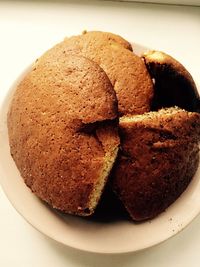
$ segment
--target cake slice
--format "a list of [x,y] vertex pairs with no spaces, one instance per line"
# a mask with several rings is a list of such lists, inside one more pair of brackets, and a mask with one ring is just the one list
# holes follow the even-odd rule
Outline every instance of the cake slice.
[[83,57],[75,55],[66,55],[65,58],[45,60],[39,59],[18,86],[14,94],[8,113],[8,129],[11,154],[27,186],[40,198],[48,203],[52,207],[67,213],[85,216],[93,213],[104,189],[110,171],[113,165],[118,152],[119,140],[117,126],[117,102],[115,92],[105,72],[95,63]]
[[163,211],[179,197],[186,188],[190,182],[197,169],[199,160],[199,151],[198,142],[200,139],[200,116],[198,113],[188,112],[176,107],[174,108],[162,109],[157,112],[151,112],[131,117],[125,116],[121,118],[119,123],[121,138],[121,151],[112,174],[112,186],[114,190],[123,203],[133,220],[138,221],[149,219],[154,217]]
[[186,110],[196,112],[200,112],[200,99],[198,91],[194,81],[190,74],[182,64],[169,55],[163,52],[159,51],[149,51],[143,55],[146,65],[152,78],[155,82],[155,90],[153,99],[152,104],[152,109],[155,110],[165,107],[177,106]]

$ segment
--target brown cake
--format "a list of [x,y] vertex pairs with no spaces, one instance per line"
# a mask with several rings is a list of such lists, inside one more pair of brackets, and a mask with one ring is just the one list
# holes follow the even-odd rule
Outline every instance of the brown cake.
[[[37,196],[48,203],[53,207],[64,212],[85,216],[93,213],[102,195],[105,203],[98,208],[105,207],[111,196],[110,190],[103,191],[113,165],[115,166],[109,180],[113,189],[126,208],[133,220],[140,221],[154,217],[163,211],[180,196],[191,180],[198,166],[198,142],[200,138],[200,114],[187,111],[200,111],[199,96],[194,81],[186,69],[177,61],[163,52],[153,51],[147,53],[141,58],[133,53],[131,44],[121,37],[112,33],[93,31],[70,37],[53,47],[37,60],[30,71],[18,86],[12,100],[8,114],[8,129],[11,154],[25,182]],[[121,139],[120,152],[117,158],[119,144],[118,129]],[[119,202],[115,208],[116,212],[120,210]],[[172,107],[165,109],[158,110],[163,107]],[[110,205],[112,211],[115,205]],[[170,106],[179,106],[183,109]]]
[[117,154],[119,142],[116,126],[117,110],[117,103],[114,90],[106,74],[97,64],[83,57],[72,55],[67,55],[59,60],[42,61],[42,57],[18,86],[9,109],[8,118],[8,129],[11,153],[22,176],[27,184],[35,194],[55,208],[70,213],[81,215],[89,215],[93,213],[98,202]]
[[126,43],[117,37],[113,38],[113,35],[101,32],[88,32],[84,34],[68,38],[48,51],[44,56],[44,60],[49,59],[64,58],[66,54],[70,53],[82,55],[92,60],[101,66],[108,76],[117,94],[119,114],[121,115],[132,114],[141,114],[150,110],[151,102],[153,95],[153,85],[143,60],[128,49],[129,43]]
[[151,76],[155,81],[155,91],[152,105],[152,109],[156,110],[160,108],[165,107],[178,106],[189,111],[200,112],[200,100],[198,92],[196,86],[192,77],[183,65],[176,60],[174,58],[163,52],[157,51],[150,51],[145,53],[143,57]]
[[124,204],[130,215],[136,221],[140,221],[154,217],[163,211],[181,195],[191,180],[198,166],[199,154],[198,142],[200,138],[200,115],[197,113],[193,113],[177,108],[169,108],[136,116],[126,117],[128,116],[121,117],[119,125],[120,129],[122,150],[116,163],[113,173],[113,189]]

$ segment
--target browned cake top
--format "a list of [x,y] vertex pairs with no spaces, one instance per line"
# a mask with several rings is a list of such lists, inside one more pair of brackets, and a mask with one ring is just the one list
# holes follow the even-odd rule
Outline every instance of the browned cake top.
[[80,54],[92,60],[101,66],[108,76],[116,92],[118,101],[118,107],[120,115],[133,114],[141,114],[150,110],[151,101],[153,96],[153,88],[151,79],[146,69],[146,67],[142,59],[129,50],[124,48],[121,44],[113,39],[109,42],[102,32],[89,32],[85,34],[68,38],[64,41],[48,51],[44,56],[44,58],[62,58],[69,53]]
[[[142,115],[130,116],[124,116],[120,118],[120,128],[130,129],[130,134],[134,137],[133,130],[139,128],[142,130],[144,127],[144,130],[152,129],[152,134],[158,134],[159,137],[163,128],[163,136],[166,131],[166,139],[167,137],[167,133],[172,134],[176,141],[176,138],[180,138],[186,140],[198,141],[200,137],[200,114],[193,112],[188,112],[184,110],[177,107],[168,108],[162,109],[157,112],[152,112],[146,113]],[[170,135],[169,136],[169,140],[171,140]]]
[[[113,123],[104,122],[117,118],[117,105],[115,93],[109,80],[103,70],[93,62],[85,58],[73,55],[67,55],[63,59],[48,61],[39,60],[19,85],[14,95],[8,115],[8,125],[11,153],[27,185],[40,197],[49,203],[54,207],[72,213],[83,213],[92,212],[88,208],[88,204],[91,193],[99,179],[105,162],[105,154],[118,146],[119,140]],[[108,128],[109,134],[105,135],[100,129],[96,135],[96,128]],[[98,122],[97,126],[94,125]]]
[[87,36],[88,41],[90,39],[92,43],[94,39],[96,43],[97,42],[99,42],[101,46],[103,42],[107,44],[110,43],[110,44],[114,43],[118,43],[119,44],[123,47],[131,51],[132,51],[132,45],[126,40],[120,36],[119,35],[108,32],[96,31],[85,31],[84,30],[83,35]]

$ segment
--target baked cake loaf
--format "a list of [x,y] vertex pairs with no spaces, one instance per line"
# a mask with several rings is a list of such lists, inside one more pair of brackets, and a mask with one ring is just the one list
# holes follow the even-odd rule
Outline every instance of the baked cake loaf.
[[65,54],[72,53],[82,55],[99,64],[108,76],[116,92],[118,103],[118,108],[120,116],[130,114],[142,114],[150,110],[151,103],[153,95],[153,83],[142,59],[133,53],[125,42],[113,35],[101,32],[88,32],[81,35],[75,36],[68,38],[48,51],[44,56],[44,61],[47,58],[57,59],[65,57]]
[[152,109],[155,110],[165,107],[178,106],[189,111],[200,112],[200,98],[196,86],[192,77],[183,65],[176,60],[174,58],[163,52],[157,51],[149,51],[143,55],[145,62],[151,76],[155,81],[155,91],[153,100],[152,105]]
[[141,115],[129,117],[125,116],[120,119],[119,125],[120,129],[122,150],[115,165],[112,182],[114,190],[125,206],[133,220],[140,221],[154,217],[163,211],[178,198],[187,187],[198,167],[199,153],[198,142],[200,138],[200,114],[190,112],[177,108],[170,108],[168,109],[162,109],[157,112],[152,112]]
[[40,58],[18,86],[9,109],[8,118],[8,128],[11,153],[22,176],[27,184],[35,194],[55,208],[65,212],[84,216],[92,214],[98,202],[117,154],[119,141],[116,124],[117,112],[117,102],[114,90],[105,72],[95,63],[83,57],[72,55],[66,55],[62,58],[48,61]]

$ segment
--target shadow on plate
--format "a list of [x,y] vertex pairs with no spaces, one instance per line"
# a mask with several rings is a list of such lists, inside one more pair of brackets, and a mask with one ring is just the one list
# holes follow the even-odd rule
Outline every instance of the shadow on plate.
[[84,217],[85,220],[93,221],[98,222],[110,222],[126,220],[131,220],[128,214],[120,200],[117,197],[113,192],[109,185],[107,185],[103,193],[100,201],[96,209],[94,214],[88,217]]

